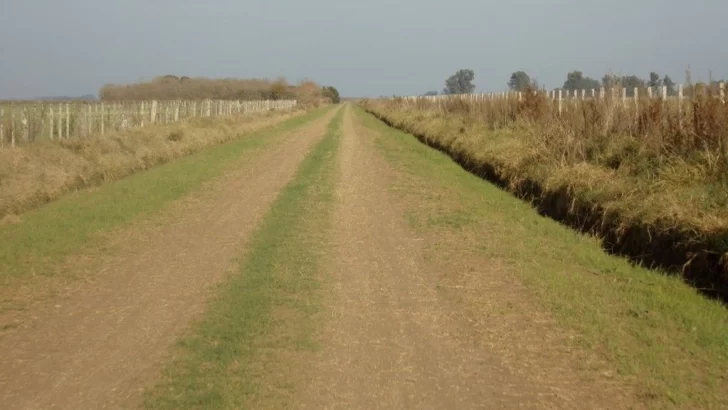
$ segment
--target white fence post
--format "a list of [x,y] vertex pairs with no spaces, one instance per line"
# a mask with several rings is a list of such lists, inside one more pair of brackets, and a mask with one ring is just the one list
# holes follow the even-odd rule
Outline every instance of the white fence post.
[[678,86],[678,105],[679,123],[679,127],[682,128],[682,112],[683,92],[684,94],[683,85],[681,84],[679,85]]
[[27,113],[27,109],[23,107],[21,120],[22,128],[22,133],[23,141],[27,143],[29,140],[29,125]]
[[58,105],[58,111],[57,130],[57,135],[59,140],[63,138],[62,129],[62,119],[63,115],[62,114],[63,108],[61,104]]
[[52,104],[49,108],[49,137],[52,141],[54,138],[54,127],[55,123],[54,118],[54,112]]
[[91,106],[87,104],[86,109],[86,123],[85,121],[86,127],[86,138],[89,138],[91,134]]
[[15,122],[15,111],[13,106],[11,105],[10,111],[11,113],[10,131],[11,135],[11,147],[15,149],[16,143]]
[[66,103],[66,114],[65,133],[66,139],[70,139],[70,103]]
[[156,122],[157,108],[157,101],[155,100],[152,101],[150,116],[150,123],[153,124]]

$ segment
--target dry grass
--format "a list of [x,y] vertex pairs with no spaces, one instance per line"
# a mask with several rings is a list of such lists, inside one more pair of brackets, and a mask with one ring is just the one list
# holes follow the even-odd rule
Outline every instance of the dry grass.
[[228,141],[257,130],[280,123],[294,116],[302,115],[303,111],[276,111],[226,118],[196,118],[173,124],[152,126],[123,132],[111,133],[102,138],[55,141],[43,141],[13,149],[0,149],[0,218],[25,211],[57,198],[69,191],[119,179],[131,174],[200,150],[208,146]]
[[684,265],[686,276],[702,287],[718,287],[717,292],[728,293],[728,110],[728,106],[706,91],[683,102],[641,99],[624,101],[607,96],[603,101],[564,101],[559,115],[558,105],[542,94],[525,93],[521,102],[517,98],[477,101],[457,98],[438,102],[393,100],[367,101],[365,107],[394,126],[415,134],[425,141],[446,151],[467,168],[496,181],[517,194],[535,200],[543,212],[605,238],[605,246],[616,252],[629,254],[641,261],[675,268]]

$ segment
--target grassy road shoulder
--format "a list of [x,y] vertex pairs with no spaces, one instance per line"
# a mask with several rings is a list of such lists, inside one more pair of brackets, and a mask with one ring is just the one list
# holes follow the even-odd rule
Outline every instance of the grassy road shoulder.
[[23,276],[54,274],[52,267],[62,257],[88,243],[91,238],[125,223],[135,217],[159,210],[164,204],[184,196],[218,175],[231,163],[242,156],[251,155],[275,141],[277,137],[324,114],[326,110],[319,110],[293,119],[272,128],[260,131],[233,142],[213,147],[181,159],[97,188],[72,193],[50,204],[24,214],[14,223],[0,225],[0,280],[6,281]]
[[340,139],[340,122],[344,111],[340,111],[329,126],[326,136],[303,162],[293,181],[283,190],[253,238],[246,259],[241,263],[240,272],[220,287],[205,316],[180,342],[173,361],[167,366],[161,381],[147,392],[145,404],[149,408],[239,408],[263,402],[267,408],[279,408],[284,405],[294,387],[286,376],[298,352],[304,353],[315,348],[311,334],[315,328],[313,316],[320,306],[317,294],[319,262],[329,236],[331,204],[334,200],[335,158]]
[[[684,407],[717,408],[728,406],[727,374],[728,370],[728,310],[719,303],[707,300],[680,280],[631,265],[623,259],[605,254],[596,239],[579,234],[549,219],[539,216],[531,207],[492,185],[466,172],[445,155],[423,145],[414,136],[394,130],[357,108],[357,113],[364,125],[380,134],[376,142],[381,151],[400,172],[401,178],[393,182],[393,189],[412,206],[405,211],[413,228],[438,238],[428,244],[432,259],[451,265],[466,254],[478,255],[505,275],[511,275],[525,285],[526,293],[519,298],[532,298],[532,305],[550,312],[564,330],[577,336],[567,343],[573,346],[575,354],[596,355],[616,371],[611,377],[634,388],[638,401],[649,407]],[[440,279],[450,297],[471,308],[473,317],[484,314],[477,299],[485,300],[493,290],[477,282],[488,267],[472,266]],[[522,306],[515,300],[497,308],[504,320]],[[474,293],[473,299],[462,295]]]

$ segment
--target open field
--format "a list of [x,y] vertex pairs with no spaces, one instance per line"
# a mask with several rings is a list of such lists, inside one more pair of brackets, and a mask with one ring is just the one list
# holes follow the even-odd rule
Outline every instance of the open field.
[[[635,265],[605,252],[601,241],[542,216],[531,205],[462,168],[447,155],[418,141],[475,153],[470,159],[500,159],[495,169],[521,194],[526,180],[554,187],[561,180],[578,181],[564,192],[599,199],[619,192],[610,209],[643,206],[651,202],[622,188],[629,185],[663,205],[620,214],[620,223],[645,220],[659,229],[666,208],[673,213],[672,226],[722,227],[722,212],[698,194],[723,183],[710,156],[720,157],[719,143],[686,143],[679,154],[625,135],[621,119],[591,140],[573,123],[586,113],[580,105],[562,109],[561,118],[539,100],[482,102],[369,101],[363,106],[393,125],[414,131],[417,137],[391,127],[350,102],[304,113],[264,116],[252,128],[226,118],[190,120],[180,133],[225,143],[198,145],[194,153],[61,196],[0,225],[0,297],[0,400],[6,408],[148,408],[153,409],[208,408],[362,408],[549,408],[553,409],[728,408],[728,309],[676,277]],[[179,127],[178,123],[144,128],[146,140],[167,139]],[[657,187],[683,193],[687,179],[680,173],[689,171],[697,183],[692,194],[668,196]],[[710,124],[722,124],[723,107],[715,107]],[[518,114],[531,107],[539,114],[527,121]],[[667,125],[655,125],[661,137],[669,136]],[[604,166],[614,157],[621,159],[619,168]],[[613,119],[627,114],[615,108]],[[681,160],[684,167],[668,173]]]

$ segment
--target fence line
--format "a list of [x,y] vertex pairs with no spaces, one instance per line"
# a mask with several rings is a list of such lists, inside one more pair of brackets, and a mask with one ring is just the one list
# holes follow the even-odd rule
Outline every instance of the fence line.
[[42,139],[49,139],[53,140],[96,137],[111,132],[143,127],[152,124],[165,124],[196,117],[214,117],[231,116],[273,110],[282,110],[297,107],[297,100],[270,100],[248,101],[220,100],[175,100],[169,101],[82,102],[50,102],[36,103],[14,102],[0,102],[0,147],[14,146]]
[[[460,99],[468,101],[490,101],[502,99],[517,99],[522,102],[524,92],[518,91],[510,91],[506,92],[495,92],[460,94],[446,94],[423,96],[389,97],[388,99],[400,99],[406,102],[429,101],[435,102],[453,99]],[[544,93],[551,101],[555,102],[561,113],[563,101],[594,100],[606,100],[607,96],[607,88],[602,87],[598,89],[565,90],[561,89],[549,90],[536,90],[535,93]],[[685,95],[683,85],[679,84],[674,96],[668,96],[668,86],[641,88],[647,90],[645,98],[652,99],[656,97],[653,90],[659,90],[659,97],[666,101],[676,100],[679,106],[689,97]],[[631,97],[628,93],[629,89],[624,87],[614,87],[609,89],[611,99],[616,99],[621,94],[622,106],[628,106],[630,98],[636,105],[644,94],[640,93],[640,87],[633,87]],[[718,84],[717,93],[712,92],[725,104],[726,85],[722,82]],[[707,91],[702,89],[701,93],[706,95]]]

